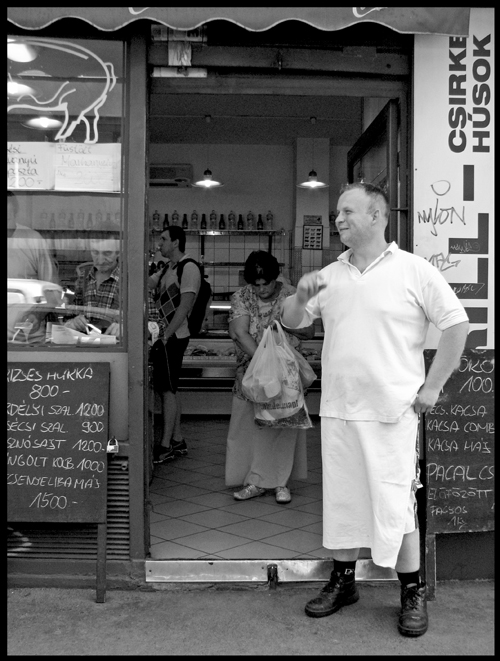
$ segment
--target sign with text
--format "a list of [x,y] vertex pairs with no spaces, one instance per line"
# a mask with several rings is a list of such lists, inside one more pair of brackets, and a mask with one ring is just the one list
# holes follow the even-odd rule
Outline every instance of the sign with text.
[[[415,35],[414,86],[414,214],[413,222],[414,252],[428,260],[440,271],[462,301],[469,316],[471,327],[466,348],[494,348],[494,271],[493,267],[495,171],[494,109],[495,105],[494,74],[494,8],[471,8],[469,37],[451,37],[432,35]],[[427,349],[436,348],[440,336],[432,327],[427,340]]]
[[31,521],[102,523],[106,521],[108,418],[109,414],[109,363],[19,363],[8,363],[7,376],[7,470],[8,520],[14,522]]
[[[436,404],[430,413],[425,414],[424,432],[426,467],[427,515],[427,533],[462,532],[475,532],[493,530],[495,501],[494,470],[495,427],[494,422],[494,350],[466,350],[462,356],[459,369],[452,374]],[[425,351],[427,368],[434,357],[435,351]]]
[[80,143],[18,142],[7,142],[7,190],[45,190],[119,192],[121,184],[121,145],[117,143],[85,144]]
[[7,190],[49,190],[54,188],[54,173],[53,162],[55,145],[47,142],[7,142]]
[[118,192],[120,191],[120,163],[121,151],[119,143],[97,144],[58,143],[55,147],[55,157],[54,161],[55,175],[55,190],[61,190],[76,191],[80,190]]

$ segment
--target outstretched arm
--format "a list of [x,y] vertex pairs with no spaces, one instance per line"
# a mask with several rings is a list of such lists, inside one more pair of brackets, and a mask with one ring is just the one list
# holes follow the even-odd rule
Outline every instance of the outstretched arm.
[[454,370],[458,368],[467,337],[469,326],[469,322],[462,322],[451,327],[443,331],[436,352],[434,359],[431,365],[425,381],[419,391],[416,399],[413,405],[417,413],[430,411],[435,405],[441,391],[447,381]]
[[318,277],[319,271],[313,271],[306,274],[299,280],[295,294],[285,299],[281,317],[284,325],[289,328],[296,328],[302,321],[304,314],[305,307],[308,301],[322,289],[326,286],[320,283]]

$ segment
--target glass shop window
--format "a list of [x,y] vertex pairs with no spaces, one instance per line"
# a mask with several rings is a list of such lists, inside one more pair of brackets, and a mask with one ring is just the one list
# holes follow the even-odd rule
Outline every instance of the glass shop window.
[[55,347],[71,348],[124,346],[125,259],[124,251],[123,152],[124,47],[122,42],[114,41],[10,36],[7,40],[8,70],[7,197],[8,223],[7,230],[8,264],[7,339],[9,349]]

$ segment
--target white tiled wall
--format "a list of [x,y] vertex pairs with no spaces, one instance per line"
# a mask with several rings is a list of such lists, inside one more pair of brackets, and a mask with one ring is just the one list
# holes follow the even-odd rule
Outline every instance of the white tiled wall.
[[[170,218],[175,209],[181,216],[186,213],[189,221],[193,209],[197,211],[200,223],[202,213],[206,214],[208,223],[211,210],[215,210],[218,219],[224,214],[227,228],[228,214],[232,211],[245,217],[251,209],[256,219],[260,212],[264,217],[270,209],[274,216],[274,229],[284,229],[286,234],[274,237],[273,254],[285,265],[282,271],[286,277],[290,277],[290,268],[293,264],[288,237],[294,233],[297,212],[296,163],[296,147],[291,145],[215,145],[210,145],[210,167],[215,177],[224,183],[224,187],[208,191],[190,188],[149,188],[149,216],[157,208],[162,220],[166,212]],[[238,236],[205,236],[205,262],[240,262],[242,266],[205,266],[214,293],[233,291],[242,285],[240,273],[250,252],[257,249],[268,250],[268,237]],[[195,179],[201,176],[207,165],[206,145],[154,144],[150,146],[150,164],[188,163],[192,165]],[[324,216],[326,226],[329,211],[336,208],[338,191],[346,176],[346,148],[332,147],[318,164],[329,177],[330,188],[321,194],[324,200],[321,211]],[[332,245],[327,256],[328,231],[325,226],[324,250],[302,250],[301,273],[320,268],[325,264],[325,257],[339,253],[338,247]],[[200,238],[188,235],[186,249],[195,258],[200,258]],[[315,199],[314,194],[304,196],[311,204],[301,203],[300,214],[317,213],[316,205],[310,206]],[[296,246],[302,246],[302,230],[300,230],[300,241]],[[318,157],[320,152],[318,143],[317,148]]]

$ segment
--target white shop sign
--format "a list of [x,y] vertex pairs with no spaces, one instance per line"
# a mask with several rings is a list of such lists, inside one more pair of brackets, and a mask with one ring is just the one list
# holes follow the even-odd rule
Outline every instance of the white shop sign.
[[[494,9],[471,9],[469,37],[451,37],[415,34],[414,98],[414,204],[413,208],[414,252],[434,264],[452,286],[466,308],[472,324],[467,346],[471,348],[494,348],[494,84]],[[427,348],[436,348],[439,334],[430,330]]]

